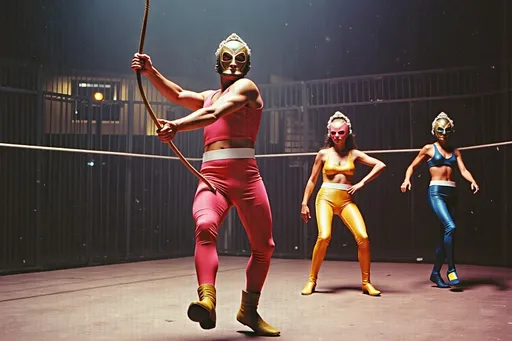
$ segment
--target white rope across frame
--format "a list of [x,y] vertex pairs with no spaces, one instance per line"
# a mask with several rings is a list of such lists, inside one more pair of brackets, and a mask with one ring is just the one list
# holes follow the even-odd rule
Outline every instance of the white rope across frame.
[[[96,154],[113,155],[129,157],[166,159],[173,160],[179,160],[179,158],[174,156],[169,156],[133,153],[121,152],[117,152],[98,150],[79,149],[43,146],[18,144],[0,143],[0,147],[15,148],[22,149],[43,150],[61,152],[70,152],[77,153]],[[255,155],[256,158],[290,157],[309,156],[315,156],[318,152],[308,152],[304,153],[295,153],[273,154],[265,154]],[[501,142],[463,147],[457,148],[460,150],[468,150],[503,146],[508,145],[512,145],[512,141]],[[372,150],[362,151],[368,154],[394,153],[415,152],[419,152],[420,149],[393,149],[389,150]],[[189,161],[202,161],[202,158],[185,158]]]
[[[78,149],[68,148],[54,147],[44,146],[28,145],[14,144],[0,143],[0,147],[5,147],[26,149],[43,150],[63,152],[83,153],[90,154],[96,154],[113,155],[130,157],[149,158],[168,159],[175,160],[179,160],[179,157],[161,155],[141,154],[137,153],[117,152],[98,150]],[[198,161],[203,160],[200,158],[185,158],[189,161]]]

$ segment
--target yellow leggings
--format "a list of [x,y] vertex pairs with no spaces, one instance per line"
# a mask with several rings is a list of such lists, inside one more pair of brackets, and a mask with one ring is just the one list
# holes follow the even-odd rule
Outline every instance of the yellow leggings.
[[352,197],[344,190],[321,187],[316,198],[316,211],[318,230],[318,237],[313,252],[311,269],[310,274],[310,280],[316,283],[318,276],[318,272],[326,254],[327,248],[331,240],[332,230],[332,220],[334,214],[338,215],[353,235],[356,241],[358,248],[358,259],[360,264],[362,275],[362,284],[370,283],[370,247],[368,237],[364,220],[356,204],[352,202]]

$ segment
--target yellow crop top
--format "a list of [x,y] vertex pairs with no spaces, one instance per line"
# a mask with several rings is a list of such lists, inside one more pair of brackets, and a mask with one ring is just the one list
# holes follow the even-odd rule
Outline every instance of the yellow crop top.
[[349,152],[347,156],[347,161],[340,165],[330,162],[329,158],[328,157],[324,163],[323,170],[323,174],[330,175],[342,174],[344,175],[351,176],[354,174],[355,170],[355,166],[351,156],[351,152]]

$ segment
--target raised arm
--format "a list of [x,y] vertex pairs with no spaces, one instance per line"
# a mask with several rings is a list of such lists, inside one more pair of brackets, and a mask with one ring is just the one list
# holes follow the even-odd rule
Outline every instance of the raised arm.
[[430,147],[429,145],[425,145],[419,152],[415,159],[412,162],[407,169],[405,174],[405,178],[404,181],[401,186],[401,191],[404,192],[408,189],[410,190],[411,188],[410,178],[411,178],[414,172],[414,170],[419,164],[428,154]]
[[194,111],[203,107],[206,92],[200,93],[187,90],[184,89],[177,84],[164,77],[152,64],[150,57],[145,54],[140,54],[136,53],[133,57],[131,67],[133,71],[141,70],[141,74],[145,76],[161,94],[172,102],[176,104]]
[[362,179],[356,184],[352,186],[346,191],[351,194],[352,194],[362,187],[367,183],[373,180],[383,171],[386,166],[385,163],[376,158],[372,157],[361,151],[357,150],[352,150],[351,154],[352,154],[354,162],[358,162],[367,166],[372,167],[372,170]]
[[476,182],[469,170],[466,167],[463,161],[462,156],[459,150],[455,148],[455,153],[459,170],[461,174],[467,181],[471,183],[471,188],[474,192],[473,191],[474,194],[478,192],[479,191],[479,187]]
[[307,222],[311,218],[309,209],[307,205],[312,193],[314,189],[323,165],[323,159],[324,151],[320,150],[316,155],[314,163],[312,167],[311,173],[306,185],[301,206],[301,214],[304,221]]
[[229,92],[222,96],[210,106],[206,108],[201,108],[184,117],[171,122],[171,126],[174,125],[177,132],[182,131],[186,131],[199,129],[211,124],[223,116],[230,114],[242,108],[250,103],[255,103],[261,107],[262,103],[259,90],[253,81],[244,78],[235,82],[231,87]]

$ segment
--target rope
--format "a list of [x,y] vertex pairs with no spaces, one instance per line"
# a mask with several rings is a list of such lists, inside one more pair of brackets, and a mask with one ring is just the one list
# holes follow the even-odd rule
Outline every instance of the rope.
[[[120,152],[104,151],[98,150],[76,149],[71,148],[51,147],[43,146],[27,145],[0,143],[0,147],[16,148],[25,149],[43,150],[65,152],[96,154],[113,155],[129,157],[150,158],[166,159],[175,160],[182,160],[177,157],[157,155]],[[201,161],[203,158],[188,158],[189,161]]]
[[[96,154],[113,155],[129,157],[152,158],[175,160],[182,160],[177,157],[157,155],[122,152],[117,152],[97,150],[79,149],[46,146],[26,145],[18,144],[0,143],[0,147],[26,149],[43,150],[64,152],[68,152],[92,154]],[[311,156],[315,156],[318,152],[309,152],[305,153],[297,153],[275,154],[263,154],[255,155],[256,158],[294,157]],[[512,145],[512,141],[504,141],[506,142],[501,142],[486,144],[463,147],[457,148],[460,150],[469,150],[510,145]],[[397,153],[402,152],[419,152],[420,149],[394,149],[390,150],[374,150],[362,151],[368,154]],[[202,161],[202,158],[186,158],[190,161]]]
[[[191,172],[208,186],[211,191],[215,193],[216,191],[215,187],[199,172],[191,165],[171,140],[167,143],[173,151],[178,157],[179,159],[188,169]],[[141,75],[140,70],[137,70],[137,81],[139,90],[144,103],[150,116],[159,131],[162,128],[145,94],[142,84]],[[140,39],[139,44],[139,54],[143,54],[143,49],[147,26],[148,16],[149,12],[150,0],[145,0],[145,8],[142,27]]]

